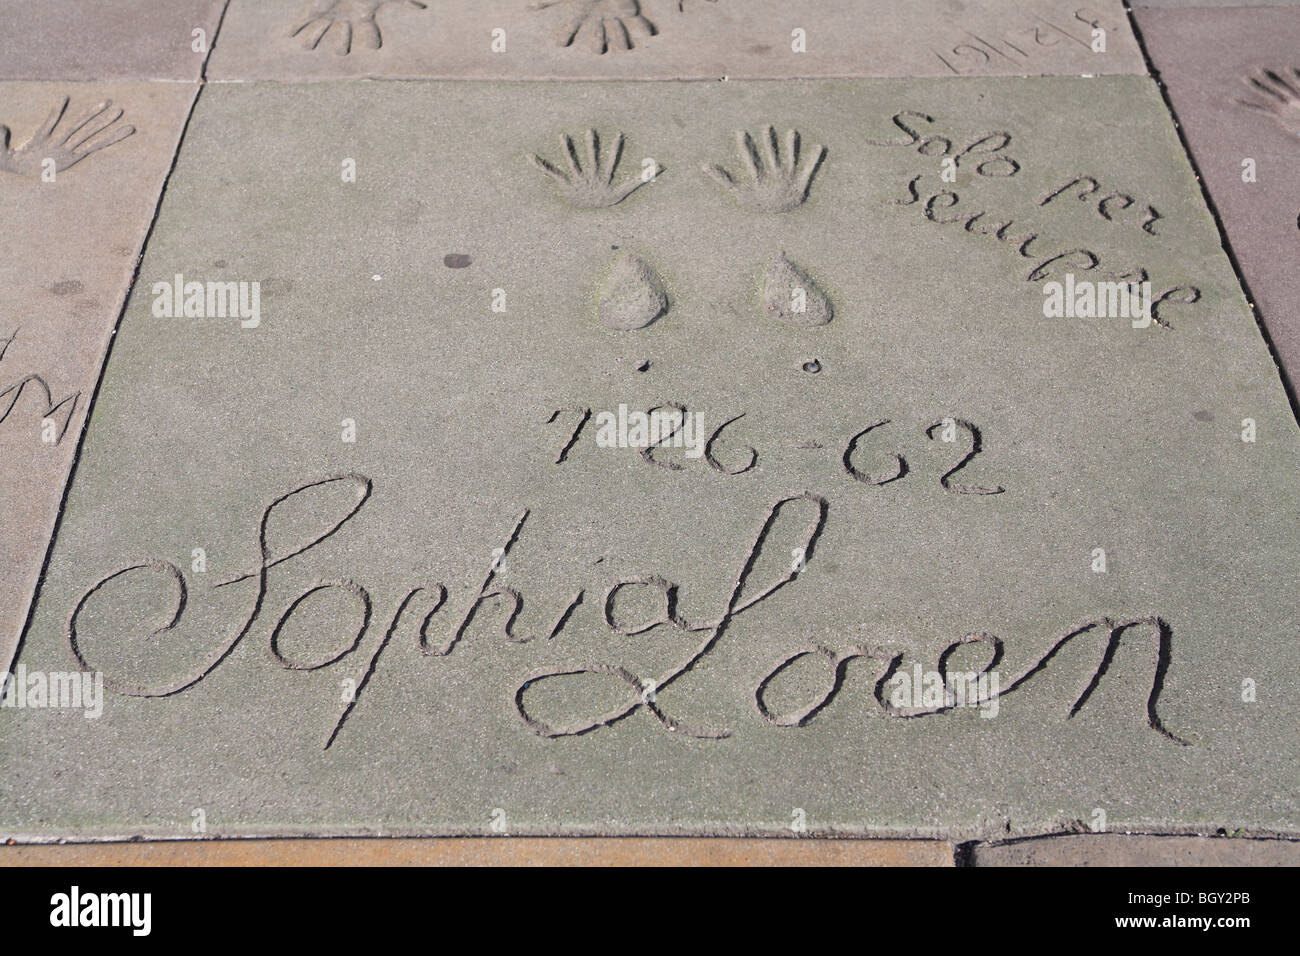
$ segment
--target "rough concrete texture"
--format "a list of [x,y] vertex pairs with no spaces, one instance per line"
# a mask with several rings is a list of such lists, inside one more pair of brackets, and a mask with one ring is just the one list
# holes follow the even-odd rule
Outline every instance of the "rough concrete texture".
[[1300,0],[1131,0],[1130,5],[1134,8],[1237,8],[1262,7],[1277,7],[1294,6],[1300,4]]
[[685,838],[527,838],[467,837],[463,838],[188,841],[102,844],[0,846],[0,866],[499,866],[953,866],[953,847],[944,841]]
[[[535,4],[519,0],[448,0],[428,4],[399,0],[232,0],[207,73],[216,80],[308,80],[350,77],[423,78],[701,78],[777,78],[817,76],[1091,74],[1140,73],[1146,71],[1120,0],[1098,0],[1084,8],[1069,0],[911,0],[808,0],[795,5],[782,0],[557,0]],[[1105,31],[1105,52],[1093,50],[1093,29]]]
[[214,38],[226,0],[0,0],[0,80],[104,81],[138,79],[197,80]]
[[176,84],[97,84],[0,82],[0,235],[5,236],[5,255],[0,258],[0,513],[0,673],[7,670],[27,613],[106,347],[121,309],[196,89]]
[[[106,676],[103,716],[58,709],[0,710],[0,833],[31,839],[188,835],[201,818],[209,835],[378,834],[865,834],[987,838],[1078,828],[1101,808],[1115,830],[1297,832],[1297,699],[1283,692],[1297,663],[1294,595],[1300,435],[1153,81],[1116,77],[697,84],[213,84],[202,93],[110,361],[20,664],[40,673],[86,665]],[[803,204],[778,214],[738,205],[701,167],[735,161],[735,132],[768,126],[828,148]],[[632,166],[664,171],[612,208],[575,208],[529,158],[566,131],[623,130]],[[1133,274],[1142,269],[1157,299],[1154,322],[1044,316],[1045,282]],[[642,257],[663,280],[672,308],[648,328],[613,335],[596,319],[599,281],[621,250]],[[833,321],[811,329],[774,322],[762,307],[763,272],[781,251],[813,277],[836,308]],[[633,412],[684,406],[692,447],[639,447]],[[935,673],[995,671],[1001,697],[945,709]],[[259,309],[219,318],[187,284],[258,281]]]
[[1300,297],[1300,97],[1300,8],[1149,10],[1137,15],[1155,68],[1159,71],[1190,148],[1214,202],[1271,339],[1293,383],[1300,374],[1300,319],[1295,308]]
[[1203,866],[1300,866],[1300,842],[1284,840],[1260,840],[1191,836],[1153,836],[1113,834],[1086,834],[1057,836],[1007,842],[999,845],[977,845],[971,848],[967,862],[974,866],[1094,866],[1117,867]]

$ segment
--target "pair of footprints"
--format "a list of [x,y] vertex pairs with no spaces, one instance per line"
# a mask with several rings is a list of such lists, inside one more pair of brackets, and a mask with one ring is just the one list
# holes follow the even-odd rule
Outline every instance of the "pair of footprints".
[[[599,296],[598,313],[601,324],[612,331],[631,331],[646,327],[667,313],[669,301],[664,281],[649,264],[634,254],[624,253],[616,260]],[[761,296],[763,314],[787,325],[806,327],[824,325],[832,319],[833,310],[825,294],[807,274],[781,253],[769,265],[764,278]]]
[[[787,131],[781,144],[772,125],[765,125],[756,139],[743,129],[735,132],[737,150],[744,173],[737,175],[717,164],[704,164],[703,171],[743,206],[756,212],[787,213],[805,203],[813,180],[828,151],[823,145],[815,145],[803,156],[799,132],[793,128]],[[617,205],[639,188],[666,171],[651,159],[642,175],[616,184],[615,180],[625,138],[619,131],[611,147],[603,149],[599,135],[594,128],[585,131],[585,148],[580,156],[573,138],[566,134],[561,134],[561,160],[554,162],[534,153],[528,155],[532,162],[556,182],[563,197],[573,205],[585,208],[602,208]]]

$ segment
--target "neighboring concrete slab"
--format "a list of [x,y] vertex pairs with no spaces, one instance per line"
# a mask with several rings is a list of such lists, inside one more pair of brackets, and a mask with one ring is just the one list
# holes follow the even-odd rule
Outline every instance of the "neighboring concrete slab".
[[[818,0],[796,4],[780,0],[557,0],[531,4],[522,0],[442,0],[437,4],[394,0],[232,0],[207,74],[214,79],[473,78],[731,79],[842,76],[1081,74],[1145,73],[1145,66],[1120,0],[1098,0],[1084,9],[1070,0],[916,0],[903,4],[888,0]],[[1094,28],[1105,31],[1094,52]]]
[[1300,299],[1300,240],[1300,8],[1253,9],[1149,10],[1137,15],[1154,64],[1164,82],[1193,155],[1223,221],[1230,242],[1280,358],[1294,383],[1300,372],[1300,317],[1295,308]]
[[1195,866],[1300,866],[1300,843],[1284,840],[1233,839],[1224,837],[1127,835],[1119,834],[1086,834],[1037,838],[994,845],[980,844],[971,848],[968,860],[972,866],[1092,866],[1119,867]]
[[7,670],[49,542],[89,400],[197,87],[174,84],[59,84],[0,82],[0,232],[6,240],[6,255],[0,258],[0,512],[0,673]]
[[0,0],[0,80],[104,81],[138,79],[197,80],[215,35],[226,0]]
[[1300,0],[1130,0],[1130,5],[1135,8],[1223,8],[1246,7],[1276,7],[1293,6],[1300,4]]
[[[1299,832],[1295,631],[1296,518],[1300,516],[1300,434],[1153,81],[1122,77],[655,84],[212,84],[201,96],[109,364],[20,664],[38,677],[83,665],[104,674],[107,696],[98,720],[71,709],[0,709],[0,834],[19,838],[332,834],[872,834],[984,838],[1078,828],[1104,814],[1112,830]],[[1044,317],[1046,282],[1134,277],[1141,269],[1158,298],[1154,321]],[[639,448],[608,417],[676,403],[701,416],[706,448]],[[601,324],[601,301],[636,302],[651,273],[613,267],[628,252],[652,269],[667,305],[650,325],[620,332]],[[1002,697],[948,710],[933,696],[936,673],[995,671]],[[829,303],[825,325],[799,325],[799,294]],[[215,291],[244,299],[246,314],[217,317]],[[785,315],[764,294],[797,276]],[[564,190],[534,156],[593,188]],[[644,170],[658,175],[624,196],[621,187]],[[603,181],[620,201],[591,208]]]
[[528,838],[467,837],[410,839],[206,840],[136,843],[0,846],[0,867],[11,866],[675,866],[954,866],[954,847],[943,841],[714,838]]

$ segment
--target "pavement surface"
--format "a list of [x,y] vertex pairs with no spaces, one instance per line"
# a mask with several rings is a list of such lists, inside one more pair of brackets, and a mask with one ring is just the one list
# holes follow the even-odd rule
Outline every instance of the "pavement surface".
[[0,863],[533,862],[1005,865],[1295,863],[1300,706],[1285,690],[1296,665],[1300,437],[1295,416],[1296,150],[1300,22],[1293,6],[953,3],[658,1],[105,3],[88,19],[71,3],[0,2],[0,482],[0,670],[13,671],[0,715]]

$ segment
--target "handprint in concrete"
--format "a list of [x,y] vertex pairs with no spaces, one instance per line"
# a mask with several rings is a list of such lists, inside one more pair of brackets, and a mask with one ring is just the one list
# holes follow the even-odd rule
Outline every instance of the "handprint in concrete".
[[567,134],[561,135],[563,161],[560,166],[536,154],[530,154],[530,158],[535,165],[558,183],[562,195],[573,205],[586,208],[603,208],[618,204],[647,180],[637,177],[618,185],[613,182],[620,159],[624,140],[621,132],[616,135],[612,148],[606,149],[602,160],[599,136],[595,129],[587,129],[585,136],[585,154],[580,160],[572,138]]
[[16,149],[9,147],[11,132],[8,126],[0,125],[0,171],[35,177],[60,172],[73,166],[90,155],[121,141],[135,132],[134,126],[115,126],[125,112],[121,108],[113,109],[111,100],[104,100],[70,123],[64,122],[70,100],[65,95],[32,138]]
[[315,51],[327,35],[333,33],[334,51],[340,55],[346,55],[356,49],[379,50],[383,44],[382,35],[375,17],[380,8],[390,5],[407,6],[422,10],[427,8],[427,3],[416,0],[312,0],[290,32],[290,37],[299,37],[303,48]]
[[1256,96],[1252,100],[1238,99],[1238,104],[1266,113],[1285,131],[1300,138],[1300,69],[1278,70],[1264,68],[1243,79]]
[[532,9],[542,11],[556,6],[567,8],[567,15],[556,34],[557,45],[564,47],[570,47],[576,42],[599,54],[611,51],[624,51],[634,49],[637,39],[655,36],[658,32],[656,25],[643,14],[639,0],[543,0],[532,5]]
[[720,165],[704,165],[704,172],[720,184],[741,204],[757,211],[780,213],[794,210],[806,200],[813,177],[826,154],[825,146],[815,145],[800,166],[800,141],[798,132],[792,129],[787,132],[783,148],[778,146],[777,135],[770,124],[762,129],[757,146],[748,131],[736,131],[737,151],[749,175],[748,181],[742,181]]

